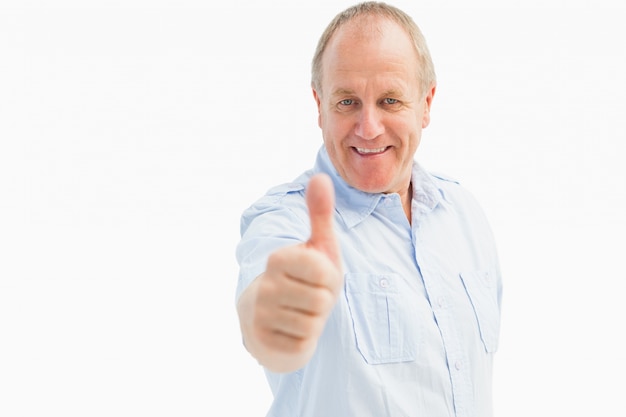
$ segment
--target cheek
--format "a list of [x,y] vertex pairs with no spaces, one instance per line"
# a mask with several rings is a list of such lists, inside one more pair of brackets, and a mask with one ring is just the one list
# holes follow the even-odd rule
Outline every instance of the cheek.
[[351,128],[349,121],[344,118],[331,114],[326,114],[322,122],[322,128],[325,140],[325,142],[333,144],[338,147],[343,140],[349,136]]
[[408,117],[398,121],[394,126],[393,131],[396,136],[402,138],[405,146],[412,147],[417,140],[418,142],[421,132],[421,124],[422,120],[414,115],[412,117]]

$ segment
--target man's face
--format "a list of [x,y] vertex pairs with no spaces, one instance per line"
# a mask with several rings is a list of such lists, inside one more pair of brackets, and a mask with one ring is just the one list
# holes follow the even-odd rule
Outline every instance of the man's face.
[[351,22],[347,23],[333,35],[323,55],[321,91],[313,91],[318,106],[319,118],[318,122],[331,160],[341,176],[349,185],[362,191],[405,194],[409,189],[413,157],[419,144],[422,130],[428,125],[430,105],[434,92],[434,86],[424,95],[420,90],[418,76],[418,61],[409,37],[397,24],[378,18],[376,26],[381,28],[381,33],[371,24],[373,20],[369,17],[366,24]]

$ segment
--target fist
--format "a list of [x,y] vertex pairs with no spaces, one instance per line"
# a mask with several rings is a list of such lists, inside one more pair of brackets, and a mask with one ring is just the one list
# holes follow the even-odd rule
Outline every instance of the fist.
[[278,250],[269,257],[266,272],[258,278],[253,327],[256,341],[266,350],[276,355],[286,355],[283,359],[288,363],[288,357],[308,360],[313,353],[328,317],[334,306],[343,284],[339,246],[333,228],[334,200],[334,189],[329,176],[319,174],[310,179],[306,193],[306,199],[311,225],[311,235],[306,243]]

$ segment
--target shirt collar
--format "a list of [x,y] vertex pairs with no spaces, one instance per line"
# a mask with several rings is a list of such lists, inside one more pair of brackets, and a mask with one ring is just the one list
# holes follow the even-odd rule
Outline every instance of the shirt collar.
[[[317,156],[314,171],[326,173],[331,177],[335,190],[336,199],[335,203],[337,211],[348,228],[356,226],[373,212],[383,196],[383,193],[366,193],[348,185],[339,174],[330,160],[326,148],[322,145]],[[444,198],[443,190],[439,187],[433,177],[415,161],[412,169],[412,182],[413,188],[412,217],[421,217],[434,209]]]

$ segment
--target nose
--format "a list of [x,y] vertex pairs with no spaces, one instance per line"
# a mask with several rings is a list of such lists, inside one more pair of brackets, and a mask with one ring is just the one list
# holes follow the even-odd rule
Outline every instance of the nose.
[[372,140],[384,133],[384,126],[382,120],[381,110],[375,106],[363,106],[358,114],[358,119],[355,128],[355,134],[361,138],[367,140]]

